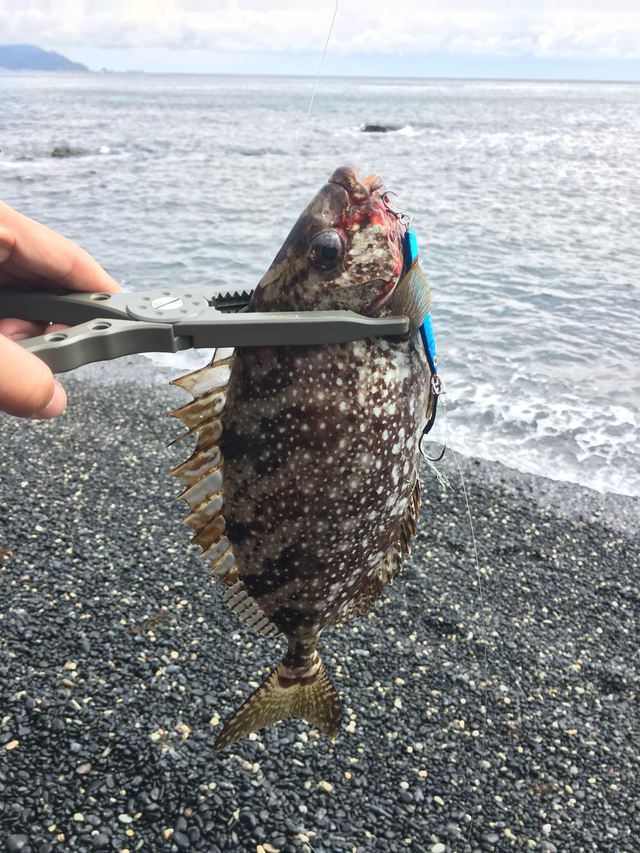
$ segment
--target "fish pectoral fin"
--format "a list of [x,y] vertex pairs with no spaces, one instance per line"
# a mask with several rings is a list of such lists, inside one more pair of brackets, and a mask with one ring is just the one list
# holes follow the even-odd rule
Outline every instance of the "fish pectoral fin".
[[305,720],[334,740],[340,724],[342,713],[341,701],[323,665],[320,660],[314,675],[293,679],[284,677],[280,667],[273,671],[258,689],[250,695],[225,725],[214,745],[215,751],[220,751],[250,733],[272,725],[290,717],[297,717]]

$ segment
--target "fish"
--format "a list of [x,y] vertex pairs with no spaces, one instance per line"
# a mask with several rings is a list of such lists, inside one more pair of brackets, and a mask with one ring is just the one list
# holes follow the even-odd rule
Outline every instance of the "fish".
[[302,213],[251,297],[248,311],[351,310],[370,317],[405,313],[411,318],[411,330],[403,336],[368,338],[338,345],[264,346],[217,350],[210,364],[173,382],[194,398],[171,413],[198,439],[191,457],[172,472],[185,486],[180,496],[189,506],[186,522],[224,589],[223,598],[241,621],[265,637],[284,636],[288,646],[282,660],[225,724],[213,746],[218,752],[251,733],[293,717],[301,718],[335,740],[342,716],[341,701],[317,649],[323,630],[366,613],[399,572],[416,531],[420,502],[420,439],[432,407],[431,372],[419,326],[429,307],[428,283],[415,262],[408,271],[403,247],[407,220],[390,201],[390,192],[376,174],[360,180],[353,166],[338,167]]

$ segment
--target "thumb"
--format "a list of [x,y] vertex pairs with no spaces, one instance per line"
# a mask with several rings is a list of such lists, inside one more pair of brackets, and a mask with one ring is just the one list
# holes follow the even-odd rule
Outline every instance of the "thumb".
[[51,418],[60,415],[66,407],[66,394],[45,363],[22,347],[0,334],[0,410],[12,415],[35,418]]

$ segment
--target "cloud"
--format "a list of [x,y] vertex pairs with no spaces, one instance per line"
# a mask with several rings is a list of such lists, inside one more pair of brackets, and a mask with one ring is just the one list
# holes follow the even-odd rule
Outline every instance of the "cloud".
[[[581,4],[525,0],[521,2],[428,2],[424,0],[406,0],[397,6],[360,0],[339,0],[339,9],[330,45],[331,52],[342,54],[419,54],[443,52],[473,55],[630,59],[640,57],[640,0],[585,0]],[[275,4],[254,0],[127,0],[26,0],[0,0],[0,30],[4,42],[33,42],[49,46],[60,44],[99,48],[160,48],[230,52],[299,52],[320,51],[325,42],[334,7],[334,0],[276,0]]]

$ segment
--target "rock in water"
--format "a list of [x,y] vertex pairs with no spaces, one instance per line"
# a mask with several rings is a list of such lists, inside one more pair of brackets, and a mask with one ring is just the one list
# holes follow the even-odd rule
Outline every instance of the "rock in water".
[[360,128],[361,132],[368,133],[385,133],[399,130],[401,126],[392,124],[363,124]]
[[[414,535],[419,506],[418,447],[430,403],[430,373],[417,322],[404,337],[364,339],[348,344],[243,348],[216,352],[212,364],[175,382],[193,394],[194,401],[172,412],[199,438],[193,456],[173,472],[186,484],[181,496],[191,507],[186,520],[225,589],[224,598],[242,621],[266,636],[285,634],[289,648],[282,662],[225,725],[215,744],[219,750],[253,731],[292,716],[302,717],[334,738],[341,718],[341,703],[316,649],[323,628],[366,612],[399,570]],[[389,205],[381,179],[374,175],[360,181],[352,167],[338,169],[301,215],[252,297],[249,311],[275,311],[348,309],[371,317],[401,312],[393,297],[405,291],[404,218]]]
[[51,156],[57,158],[65,158],[77,156],[85,156],[90,154],[91,152],[87,149],[79,147],[61,146],[57,146],[51,151]]

